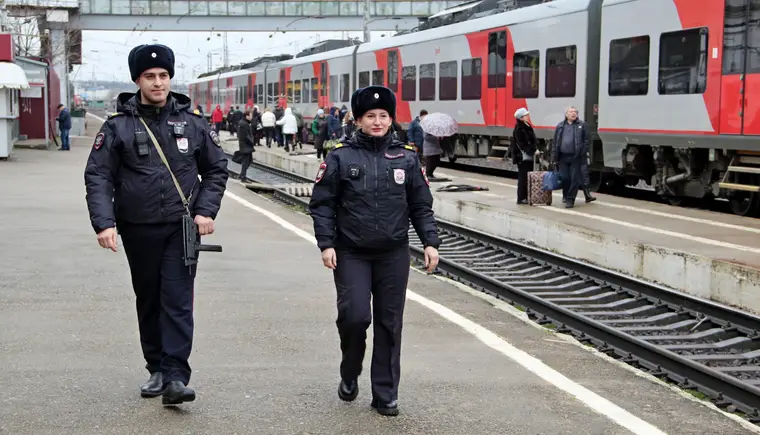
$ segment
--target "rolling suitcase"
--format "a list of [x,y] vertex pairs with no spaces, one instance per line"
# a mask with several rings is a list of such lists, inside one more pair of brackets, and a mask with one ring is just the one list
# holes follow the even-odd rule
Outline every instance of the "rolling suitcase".
[[534,170],[528,173],[528,205],[552,205],[552,191],[547,191],[543,190],[543,179],[547,171],[539,171],[537,170],[539,166],[537,157],[534,157]]

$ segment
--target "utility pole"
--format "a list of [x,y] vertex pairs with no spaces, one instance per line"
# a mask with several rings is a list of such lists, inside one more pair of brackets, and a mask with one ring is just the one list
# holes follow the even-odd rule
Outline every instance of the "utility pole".
[[228,41],[228,33],[224,31],[223,36],[223,65],[225,69],[229,66],[229,62]]
[[364,0],[364,14],[363,25],[364,41],[365,43],[370,42],[370,32],[368,26],[370,19],[370,9],[372,5],[372,0]]

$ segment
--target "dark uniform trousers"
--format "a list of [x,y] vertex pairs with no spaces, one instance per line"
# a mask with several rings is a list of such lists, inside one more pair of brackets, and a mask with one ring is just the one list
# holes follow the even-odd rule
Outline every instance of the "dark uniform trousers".
[[194,321],[193,316],[194,281],[196,273],[196,266],[187,267],[184,263],[183,235],[181,223],[161,224],[119,224],[119,229],[130,268],[133,287],[135,293],[141,344],[149,373],[162,372],[164,384],[174,381],[181,381],[187,385],[190,379],[191,371],[188,361],[192,347]]
[[374,399],[387,403],[397,399],[400,371],[400,360],[402,323],[410,266],[409,246],[405,245],[385,251],[361,252],[336,249],[337,268],[333,271],[336,286],[338,315],[336,323],[339,331],[342,360],[340,368],[341,378],[346,381],[356,380],[361,373],[366,346],[366,331],[374,317],[373,338],[373,351],[371,367],[372,394]]

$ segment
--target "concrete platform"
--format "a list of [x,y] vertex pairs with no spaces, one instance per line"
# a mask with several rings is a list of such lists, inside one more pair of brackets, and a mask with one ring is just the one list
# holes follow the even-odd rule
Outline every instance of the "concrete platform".
[[[555,192],[553,206],[517,206],[516,201],[516,180],[478,175],[449,169],[436,169],[435,176],[452,179],[445,183],[430,183],[433,190],[452,183],[476,185],[490,188],[485,192],[433,192],[435,213],[441,218],[499,236],[523,241],[566,255],[610,268],[707,299],[760,313],[760,220],[721,213],[684,208],[600,194],[598,201],[587,205],[580,199],[574,209],[565,209],[561,203],[561,192]],[[290,156],[281,149],[258,147],[253,157],[262,163],[311,178],[317,174],[319,162],[314,155]],[[237,146],[234,139],[223,143],[233,151]]]
[[224,253],[202,254],[195,303],[196,335],[191,363],[198,400],[176,410],[162,408],[156,399],[140,399],[137,388],[147,375],[140,352],[133,298],[125,254],[108,252],[98,247],[89,223],[83,196],[82,173],[90,143],[76,140],[70,153],[20,150],[14,160],[0,164],[0,183],[7,187],[0,196],[4,219],[0,234],[0,368],[0,434],[140,434],[144,433],[251,434],[595,434],[707,434],[735,435],[760,432],[755,427],[712,409],[703,403],[524,320],[524,316],[487,297],[470,293],[447,280],[412,272],[404,333],[399,418],[384,418],[369,410],[368,372],[363,373],[358,401],[346,405],[337,398],[338,350],[332,277],[322,265],[311,239],[311,219],[270,202],[232,181],[224,201],[215,234],[205,241],[224,245]]

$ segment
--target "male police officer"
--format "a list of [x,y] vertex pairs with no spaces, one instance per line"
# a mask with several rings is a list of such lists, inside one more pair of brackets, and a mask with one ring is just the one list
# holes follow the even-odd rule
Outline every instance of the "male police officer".
[[187,386],[191,372],[188,361],[191,352],[193,333],[193,298],[196,267],[184,265],[182,217],[190,213],[201,235],[212,234],[228,178],[227,161],[215,132],[211,131],[202,116],[194,114],[187,96],[170,91],[170,80],[174,74],[174,52],[164,45],[139,45],[130,52],[128,62],[132,80],[140,87],[137,93],[121,93],[118,98],[117,112],[106,120],[96,137],[85,169],[86,197],[91,223],[101,247],[116,251],[118,227],[130,267],[137,308],[141,345],[151,379],[140,388],[143,398],[163,395],[162,404],[173,405],[195,400],[195,392]]
[[[427,179],[412,146],[395,141],[390,130],[395,114],[396,103],[394,94],[387,88],[378,85],[356,90],[351,99],[352,110],[359,129],[354,136],[335,147],[320,166],[310,205],[316,237],[324,265],[333,270],[337,293],[338,327],[342,357],[338,395],[343,401],[353,401],[358,395],[357,379],[361,372],[366,345],[366,331],[374,317],[374,337],[371,375],[373,400],[371,406],[382,415],[398,415],[397,394],[400,375],[400,359],[402,320],[410,265],[408,232],[410,219],[425,248],[425,262],[430,272],[437,266],[440,241],[432,209],[433,200]],[[374,298],[371,310],[370,297]]]

